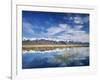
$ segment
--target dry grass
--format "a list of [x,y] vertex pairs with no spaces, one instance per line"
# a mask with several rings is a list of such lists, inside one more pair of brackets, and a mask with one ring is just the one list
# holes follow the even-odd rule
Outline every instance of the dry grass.
[[79,45],[22,45],[23,50],[32,50],[30,49],[35,50],[48,50],[58,48],[67,48],[80,47],[87,47],[89,46]]

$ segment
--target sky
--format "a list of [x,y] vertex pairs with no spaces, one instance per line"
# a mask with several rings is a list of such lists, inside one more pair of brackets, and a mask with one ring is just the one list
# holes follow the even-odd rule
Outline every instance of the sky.
[[47,12],[31,11],[22,11],[22,36],[23,40],[28,39],[32,40],[37,39],[42,39],[62,41],[66,41],[83,42],[89,42],[89,14],[81,13],[66,13],[62,12],[64,13],[58,12]]

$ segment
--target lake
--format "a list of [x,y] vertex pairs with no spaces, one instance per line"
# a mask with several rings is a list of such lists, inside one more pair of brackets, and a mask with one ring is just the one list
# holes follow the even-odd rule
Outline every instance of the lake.
[[89,47],[76,47],[78,48],[74,47],[76,48],[58,48],[50,50],[39,51],[31,50],[27,51],[23,50],[22,55],[22,69],[42,68],[47,68],[62,67],[75,67],[79,66],[77,67],[84,66],[89,66],[90,61],[89,60]]

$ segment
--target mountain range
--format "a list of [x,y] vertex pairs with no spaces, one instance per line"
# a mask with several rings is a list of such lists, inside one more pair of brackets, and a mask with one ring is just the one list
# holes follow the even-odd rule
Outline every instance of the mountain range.
[[87,42],[79,42],[67,41],[57,41],[51,40],[39,39],[40,40],[36,39],[38,40],[23,40],[22,43],[24,45],[61,45],[74,44],[85,45],[89,46],[89,43]]

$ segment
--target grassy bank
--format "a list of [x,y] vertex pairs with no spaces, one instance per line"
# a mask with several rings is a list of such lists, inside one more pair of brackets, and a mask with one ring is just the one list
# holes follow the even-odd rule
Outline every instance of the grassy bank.
[[72,48],[77,47],[75,48],[80,47],[90,47],[86,45],[22,45],[22,49],[25,50],[51,50],[57,48]]

